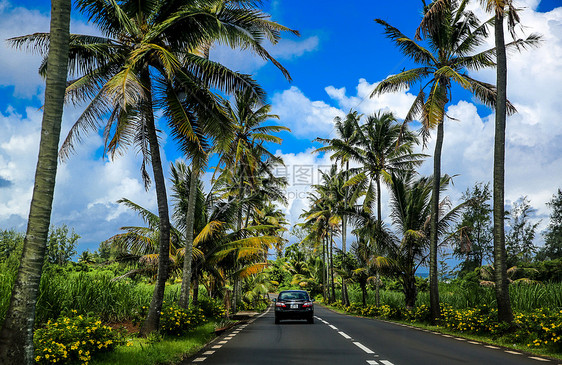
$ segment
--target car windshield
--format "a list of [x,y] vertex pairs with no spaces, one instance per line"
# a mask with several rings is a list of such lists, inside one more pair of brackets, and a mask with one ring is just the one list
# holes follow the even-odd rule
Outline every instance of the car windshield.
[[303,292],[283,292],[285,293],[280,293],[279,298],[279,300],[308,300],[308,296],[307,293]]

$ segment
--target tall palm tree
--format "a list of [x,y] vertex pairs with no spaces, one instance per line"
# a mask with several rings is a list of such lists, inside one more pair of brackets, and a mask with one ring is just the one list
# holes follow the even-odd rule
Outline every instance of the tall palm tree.
[[[353,145],[357,127],[361,115],[356,111],[351,110],[343,120],[338,116],[334,118],[334,123],[336,132],[339,138],[329,139],[317,138],[314,140],[329,145],[324,147],[319,148],[314,152],[319,152],[330,151],[334,153],[329,158],[341,161],[342,169],[345,163],[345,167],[344,174],[347,181],[349,178],[349,157],[345,152],[337,148],[337,145]],[[342,214],[342,250],[345,255],[346,252],[348,214]],[[345,280],[342,279],[342,295],[344,304],[348,306],[349,302]],[[349,192],[347,186],[344,189],[344,209],[347,209],[348,205]],[[332,142],[337,139],[336,143]]]
[[[229,93],[239,90],[247,90],[263,98],[263,92],[249,76],[234,72],[199,55],[201,47],[216,40],[236,48],[240,46],[275,64],[288,78],[288,73],[262,46],[264,39],[277,43],[281,32],[289,29],[269,20],[267,15],[257,8],[259,2],[213,0],[199,1],[161,0],[148,2],[126,1],[117,3],[100,0],[80,0],[77,8],[99,27],[102,33],[101,37],[73,35],[70,50],[70,70],[78,76],[67,88],[68,99],[74,102],[91,101],[70,132],[61,151],[63,157],[68,156],[81,132],[95,130],[101,127],[100,117],[109,116],[104,130],[106,152],[113,156],[118,149],[133,144],[143,153],[142,174],[147,186],[150,180],[145,166],[151,165],[155,184],[160,220],[160,257],[158,278],[149,310],[140,332],[145,335],[158,329],[165,283],[168,273],[169,216],[166,190],[154,113],[154,106],[163,106],[174,118],[168,120],[174,135],[181,140],[197,141],[201,135],[219,136],[224,122],[211,89],[217,89]],[[48,34],[36,34],[14,40],[18,44],[30,45],[44,51]],[[197,118],[201,125],[196,129],[192,124],[191,112],[211,115],[211,118]]]
[[34,364],[33,332],[38,289],[40,283],[49,228],[57,167],[57,153],[60,136],[64,99],[64,91],[67,78],[71,0],[51,0],[50,38],[48,55],[46,59],[47,64],[44,112],[42,122],[42,131],[33,192],[23,253],[5,319],[0,332],[0,364]]
[[[262,125],[269,119],[279,119],[277,115],[271,114],[271,105],[262,103],[258,95],[249,91],[242,91],[235,93],[234,104],[224,100],[223,105],[227,118],[231,121],[234,127],[234,134],[232,139],[221,139],[214,150],[221,155],[216,171],[223,172],[219,178],[227,188],[226,193],[238,201],[238,214],[236,230],[240,231],[247,227],[253,207],[251,196],[257,191],[260,184],[259,170],[263,168],[265,164],[272,167],[271,160],[283,164],[281,159],[275,156],[266,148],[265,143],[273,143],[280,144],[283,140],[272,132],[290,131],[287,127],[276,125]],[[239,297],[239,282],[235,279],[234,292],[234,310],[236,310]],[[244,212],[247,216],[244,222]]]
[[[481,23],[474,14],[466,9],[469,0],[438,0],[424,6],[424,16],[416,33],[416,39],[421,40],[422,36],[428,41],[429,47],[425,47],[401,33],[398,29],[379,19],[374,20],[385,28],[386,35],[400,48],[402,52],[420,66],[388,77],[377,85],[371,96],[389,92],[403,90],[418,82],[423,84],[404,122],[409,122],[419,117],[426,137],[430,129],[437,128],[437,134],[434,155],[434,176],[441,177],[441,156],[444,133],[445,108],[450,99],[452,85],[455,83],[468,90],[487,106],[495,107],[497,95],[496,89],[493,85],[479,81],[469,76],[467,72],[495,66],[493,58],[496,49],[489,49],[477,53],[473,53],[484,41],[490,21]],[[439,179],[434,179],[432,211],[432,235],[430,249],[430,298],[432,321],[440,317],[437,275],[437,243],[439,239],[437,233],[439,194]],[[534,38],[515,42],[507,46],[514,46],[537,41]],[[516,110],[510,103],[506,102],[507,113],[512,113]]]
[[[365,124],[359,126],[357,118],[351,120],[355,125],[355,134],[351,144],[346,144],[339,140],[332,140],[330,144],[323,149],[333,151],[336,156],[345,155],[347,159],[354,160],[363,166],[358,169],[352,169],[352,176],[346,185],[361,186],[366,190],[363,205],[365,214],[370,215],[373,201],[376,195],[377,217],[378,226],[382,228],[382,182],[390,182],[390,177],[393,172],[406,171],[420,164],[425,155],[413,153],[413,147],[418,141],[415,135],[408,130],[406,126],[400,126],[391,112],[379,113],[367,117]],[[383,234],[375,234],[377,230],[370,232],[382,238]]]
[[[516,25],[520,20],[516,9],[511,0],[479,0],[488,12],[494,11],[494,36],[496,52],[496,76],[497,102],[495,118],[494,160],[493,185],[493,222],[495,290],[498,309],[498,320],[511,323],[513,319],[509,293],[509,278],[507,272],[507,259],[505,247],[505,230],[504,221],[505,201],[504,197],[505,185],[505,140],[506,116],[509,112],[509,104],[507,100],[507,65],[506,48],[504,32],[504,18],[506,13],[508,17],[508,28],[513,38],[516,39],[514,31]],[[528,37],[540,41],[540,36],[533,34]],[[522,46],[534,44],[532,43],[521,43]]]

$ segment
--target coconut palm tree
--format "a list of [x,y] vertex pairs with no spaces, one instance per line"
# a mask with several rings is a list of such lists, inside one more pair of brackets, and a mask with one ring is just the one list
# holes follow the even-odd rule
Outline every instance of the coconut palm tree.
[[[70,50],[70,70],[79,77],[69,83],[67,94],[71,102],[90,102],[71,130],[61,150],[62,157],[67,157],[82,132],[100,129],[102,117],[108,117],[104,130],[106,152],[113,156],[119,149],[133,144],[142,152],[142,175],[148,187],[149,177],[146,167],[151,164],[155,184],[160,220],[160,253],[159,273],[152,302],[140,333],[145,335],[157,330],[168,269],[167,255],[169,238],[169,217],[165,184],[154,112],[154,107],[162,105],[173,118],[168,120],[173,134],[181,140],[198,141],[201,135],[220,136],[224,122],[211,89],[217,89],[229,93],[243,89],[261,97],[265,94],[248,75],[239,74],[205,58],[200,52],[209,42],[218,41],[236,48],[240,46],[275,64],[288,78],[288,72],[261,46],[265,39],[275,43],[280,39],[280,32],[289,29],[269,20],[267,15],[257,8],[259,2],[213,0],[199,1],[162,0],[149,2],[126,1],[117,3],[98,0],[80,0],[77,7],[103,32],[101,37],[73,35]],[[48,33],[17,38],[14,42],[44,51]],[[200,114],[198,128],[191,124],[193,113]]]
[[[444,132],[445,108],[450,99],[452,85],[455,83],[468,90],[487,106],[495,107],[497,99],[496,88],[492,85],[477,80],[469,76],[467,72],[495,66],[494,59],[495,49],[490,49],[475,53],[476,48],[482,44],[488,33],[488,27],[491,21],[481,23],[474,14],[466,9],[469,0],[439,0],[424,6],[424,16],[416,33],[416,39],[420,41],[422,37],[428,41],[429,47],[425,47],[401,33],[398,29],[379,19],[374,20],[385,28],[386,35],[400,48],[402,52],[420,66],[388,77],[377,85],[371,96],[407,89],[414,83],[420,82],[422,86],[404,122],[408,122],[419,117],[423,126],[424,136],[427,137],[430,129],[437,128],[437,134],[434,155],[434,176],[441,176],[441,156]],[[430,250],[430,298],[432,321],[440,317],[437,279],[437,229],[439,197],[439,179],[435,179],[433,190],[432,236]],[[530,39],[515,41],[507,47],[536,43],[535,37]],[[506,102],[507,113],[512,113],[516,110],[510,103]]]
[[[504,197],[505,187],[505,140],[506,116],[509,112],[509,104],[507,100],[507,61],[504,31],[504,16],[508,16],[508,27],[513,39],[517,39],[514,31],[516,26],[520,21],[517,11],[511,0],[480,0],[482,4],[488,12],[494,11],[494,36],[496,53],[496,76],[497,102],[495,118],[494,160],[493,185],[493,216],[494,260],[495,290],[498,309],[498,320],[511,323],[513,319],[509,293],[509,279],[507,271],[507,257],[505,247],[505,230],[504,221],[505,201]],[[532,34],[528,38],[534,38],[535,43],[525,43],[521,42],[521,46],[534,45],[540,40],[540,36]]]
[[46,75],[45,101],[38,160],[36,170],[35,181],[21,262],[12,293],[8,310],[0,332],[0,364],[34,364],[33,332],[38,289],[40,283],[49,228],[57,165],[57,152],[59,143],[64,101],[64,90],[67,78],[71,0],[51,0],[50,43],[49,50],[45,62],[49,66]]
[[[329,146],[319,148],[314,152],[320,152],[329,151],[334,153],[329,157],[332,159],[341,162],[343,168],[345,163],[345,168],[344,172],[346,182],[349,178],[349,156],[343,151],[336,146],[341,145],[353,145],[356,134],[356,127],[361,117],[361,115],[356,111],[351,110],[343,120],[338,116],[334,118],[335,130],[339,138],[330,139],[318,138],[314,139]],[[346,253],[347,237],[347,229],[348,215],[343,213],[342,218],[342,250],[344,254]],[[343,303],[348,306],[349,302],[345,280],[342,280],[342,293]],[[344,187],[344,209],[347,209],[349,196],[348,187]],[[337,139],[337,143],[333,141]]]
[[[392,222],[397,232],[402,237],[399,241],[389,240],[397,243],[389,247],[391,251],[389,256],[392,260],[397,274],[402,283],[407,307],[413,307],[417,296],[417,289],[415,283],[415,273],[418,267],[427,261],[427,252],[430,241],[430,228],[431,206],[433,183],[433,178],[426,177],[416,178],[413,172],[392,176],[390,205]],[[439,203],[439,215],[438,230],[440,234],[446,233],[460,214],[463,204],[451,208],[450,201],[446,198]],[[452,180],[446,175],[440,178],[440,190],[444,190]]]

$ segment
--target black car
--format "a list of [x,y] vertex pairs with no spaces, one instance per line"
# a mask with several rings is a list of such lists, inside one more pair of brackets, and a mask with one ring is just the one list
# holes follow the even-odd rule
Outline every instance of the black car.
[[274,299],[275,305],[275,323],[279,325],[280,320],[289,319],[306,319],[308,323],[314,323],[314,310],[313,301],[307,291],[301,290],[288,290],[280,292],[278,298]]

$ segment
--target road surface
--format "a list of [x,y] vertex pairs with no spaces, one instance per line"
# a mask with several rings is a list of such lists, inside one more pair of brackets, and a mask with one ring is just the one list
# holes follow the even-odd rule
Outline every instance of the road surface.
[[556,364],[557,362],[467,340],[447,335],[443,335],[388,322],[343,315],[315,305],[315,324],[308,324],[304,321],[283,321],[278,325],[274,325],[274,315],[272,306],[267,312],[245,324],[236,327],[221,336],[195,356],[187,360],[182,364],[223,365],[271,364],[294,365],[298,364],[389,365],[437,365],[446,364],[525,365]]

